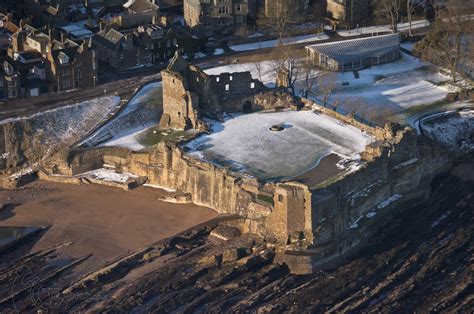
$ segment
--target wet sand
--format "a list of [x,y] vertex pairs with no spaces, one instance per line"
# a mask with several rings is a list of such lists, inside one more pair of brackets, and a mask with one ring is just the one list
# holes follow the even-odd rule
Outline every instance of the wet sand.
[[166,191],[145,187],[141,187],[132,191],[125,191],[118,189],[95,185],[85,185],[77,186],[37,181],[17,191],[0,190],[0,203],[10,203],[19,204],[15,208],[0,211],[0,226],[40,226],[51,225],[50,229],[32,246],[31,251],[40,250],[65,240],[70,240],[75,243],[61,252],[66,255],[76,257],[93,254],[83,266],[84,270],[99,266],[131,251],[177,233],[200,223],[216,217],[217,213],[210,209],[192,204],[176,204],[159,201],[160,196],[166,195]]

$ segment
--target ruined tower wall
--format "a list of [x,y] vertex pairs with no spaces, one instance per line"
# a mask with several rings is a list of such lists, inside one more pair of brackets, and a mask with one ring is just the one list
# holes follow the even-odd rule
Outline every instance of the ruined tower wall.
[[163,115],[159,125],[164,128],[184,128],[186,125],[186,118],[188,115],[188,103],[193,100],[188,99],[187,94],[188,87],[185,80],[182,76],[166,71],[162,71],[163,101]]

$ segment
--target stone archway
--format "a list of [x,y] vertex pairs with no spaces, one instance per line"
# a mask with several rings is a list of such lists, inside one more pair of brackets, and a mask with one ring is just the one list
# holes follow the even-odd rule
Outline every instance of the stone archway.
[[244,102],[243,107],[243,113],[251,113],[253,111],[253,107],[251,102],[247,100],[247,101]]

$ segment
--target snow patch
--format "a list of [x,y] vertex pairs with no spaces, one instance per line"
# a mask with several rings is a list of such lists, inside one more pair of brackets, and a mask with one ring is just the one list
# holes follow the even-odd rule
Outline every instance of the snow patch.
[[377,205],[377,209],[382,209],[386,207],[392,203],[395,202],[401,198],[403,196],[400,194],[395,194]]
[[349,229],[355,229],[359,227],[359,224],[358,224],[360,221],[361,220],[364,218],[364,215],[362,215],[358,217],[355,221],[350,224]]
[[[271,48],[275,47],[279,45],[279,40],[268,40],[266,41],[258,42],[229,46],[233,51],[240,52],[260,49],[267,48]],[[282,39],[284,45],[289,45],[301,43],[320,41],[329,39],[329,36],[323,33],[321,34],[316,34],[299,36],[287,38]]]
[[376,215],[376,212],[372,211],[370,212],[368,212],[365,216],[368,218],[370,218]]
[[168,192],[176,192],[176,190],[164,187],[159,185],[151,184],[144,184],[143,186],[152,188],[164,190]]
[[441,216],[435,221],[431,224],[431,227],[434,228],[437,226],[445,219],[451,214],[451,211],[449,210]]
[[395,166],[394,169],[398,170],[399,169],[403,168],[412,164],[416,163],[419,160],[416,158],[412,158],[414,159],[411,159],[407,161],[401,163]]
[[118,173],[113,170],[103,168],[99,169],[98,169],[81,174],[76,177],[80,178],[83,177],[87,177],[98,180],[109,182],[121,183],[122,184],[126,183],[131,179],[135,179],[139,177],[135,175],[128,173]]

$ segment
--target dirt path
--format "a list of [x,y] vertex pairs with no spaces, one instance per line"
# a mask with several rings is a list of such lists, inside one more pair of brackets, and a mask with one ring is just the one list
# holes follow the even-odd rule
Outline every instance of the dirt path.
[[10,203],[19,204],[13,209],[0,212],[0,226],[39,226],[52,225],[40,240],[33,245],[32,251],[39,250],[65,240],[70,240],[75,243],[61,252],[62,254],[75,257],[94,254],[80,267],[89,270],[126,253],[174,234],[218,215],[210,209],[191,204],[173,204],[160,201],[159,197],[167,193],[161,190],[143,187],[128,192],[117,189],[94,185],[63,185],[44,182],[36,182],[16,191],[0,190],[0,203]]

